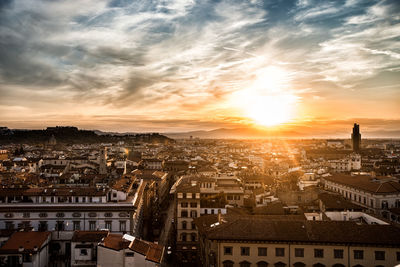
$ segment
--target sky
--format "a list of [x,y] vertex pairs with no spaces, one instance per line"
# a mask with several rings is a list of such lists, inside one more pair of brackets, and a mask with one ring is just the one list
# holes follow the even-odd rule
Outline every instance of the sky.
[[140,132],[147,131],[174,132],[223,128],[252,127],[298,130],[299,135],[323,134],[348,135],[354,122],[360,123],[362,132],[368,136],[400,136],[400,2],[349,0],[337,1],[309,0],[268,0],[213,1],[177,0],[173,1],[87,0],[74,1],[50,0],[2,0],[0,4],[0,126],[35,129],[58,125],[73,125],[81,128],[125,132]]

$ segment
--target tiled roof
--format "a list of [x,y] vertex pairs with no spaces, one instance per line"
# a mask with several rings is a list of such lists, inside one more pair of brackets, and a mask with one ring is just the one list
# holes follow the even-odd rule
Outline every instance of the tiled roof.
[[119,250],[128,248],[130,243],[130,241],[127,241],[122,238],[122,235],[118,234],[109,234],[108,236],[104,238],[102,245],[103,247],[110,248],[115,250]]
[[206,224],[210,222],[208,215],[194,219],[200,232],[206,235],[208,239],[215,240],[263,241],[282,242],[302,242],[359,244],[376,245],[400,246],[400,229],[390,225],[357,225],[356,223],[347,221],[305,221],[273,220],[266,218],[256,216],[240,217],[228,217],[224,216],[219,224]]
[[72,238],[72,242],[99,242],[108,235],[108,231],[75,231],[73,236]]
[[102,242],[101,246],[112,249],[117,250],[126,249],[128,248],[133,251],[140,254],[144,255],[146,258],[146,260],[152,261],[157,263],[161,263],[164,251],[164,247],[160,245],[150,242],[136,238],[132,241],[129,241],[123,238],[123,236],[119,234],[109,234]]
[[356,175],[334,174],[336,175],[324,177],[323,179],[333,182],[349,186],[373,193],[383,194],[392,193],[400,193],[400,183],[390,178],[386,177],[373,177],[366,175]]
[[23,247],[23,253],[36,253],[35,248],[39,249],[44,245],[50,234],[50,232],[15,232],[10,238],[0,249],[0,254],[15,253],[21,253],[18,248]]

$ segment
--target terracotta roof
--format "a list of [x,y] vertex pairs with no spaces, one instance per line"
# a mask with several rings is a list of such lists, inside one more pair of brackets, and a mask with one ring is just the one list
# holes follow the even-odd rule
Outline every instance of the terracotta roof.
[[393,193],[400,193],[400,183],[388,177],[373,177],[366,175],[354,175],[336,174],[332,176],[323,177],[323,179],[337,183],[357,188],[366,191],[374,193],[382,194]]
[[[0,249],[0,254],[14,253],[35,253],[38,252],[34,250],[35,246],[39,250],[43,246],[50,235],[50,232],[15,232],[10,238]],[[24,248],[24,252],[19,252],[20,247]]]
[[207,225],[208,215],[193,219],[201,233],[211,240],[228,240],[251,241],[292,242],[332,243],[359,244],[391,246],[400,246],[400,229],[390,225],[358,225],[354,222],[346,221],[293,221],[273,220],[256,216],[240,217],[223,217],[221,223],[212,225]]
[[133,251],[140,254],[144,255],[147,260],[158,263],[161,263],[164,251],[164,247],[160,245],[147,241],[136,238],[132,241],[129,241],[123,238],[123,236],[119,234],[109,234],[102,242],[101,246],[112,249],[117,250],[126,249],[128,248]]
[[108,231],[75,231],[71,241],[74,242],[99,242],[108,235]]
[[146,255],[149,248],[149,247],[148,243],[136,238],[135,239],[135,240],[131,242],[130,246],[128,247],[132,250],[143,255]]
[[125,249],[129,247],[130,241],[127,241],[122,238],[122,235],[118,234],[108,234],[108,236],[104,238],[103,243],[102,241],[102,246],[108,248],[115,249],[113,250],[118,250]]

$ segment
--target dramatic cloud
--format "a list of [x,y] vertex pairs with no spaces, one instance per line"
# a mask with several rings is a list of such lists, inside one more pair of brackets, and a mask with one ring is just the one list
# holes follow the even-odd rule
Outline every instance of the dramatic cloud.
[[[20,0],[19,1],[0,1],[0,123],[10,127],[41,127],[51,124],[70,124],[109,130],[163,130],[168,131],[218,128],[251,124],[243,109],[236,97],[255,91],[254,86],[262,87],[271,95],[290,95],[295,111],[291,122],[317,121],[321,117],[331,120],[346,120],[350,118],[400,119],[400,74],[400,4],[396,1],[366,1],[358,0],[336,1],[249,1],[206,1],[184,0],[167,1],[93,0],[72,1]],[[398,131],[398,125],[384,125]]]

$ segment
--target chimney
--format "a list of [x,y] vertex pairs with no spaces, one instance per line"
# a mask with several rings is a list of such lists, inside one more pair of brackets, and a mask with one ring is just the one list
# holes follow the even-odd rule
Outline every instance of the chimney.
[[33,251],[36,252],[38,251],[38,247],[36,246],[34,246]]
[[221,223],[222,223],[222,220],[221,211],[219,208],[218,212],[218,216],[217,219],[218,217],[218,222]]
[[22,246],[21,245],[18,249],[19,252],[23,252],[24,251],[24,247]]

